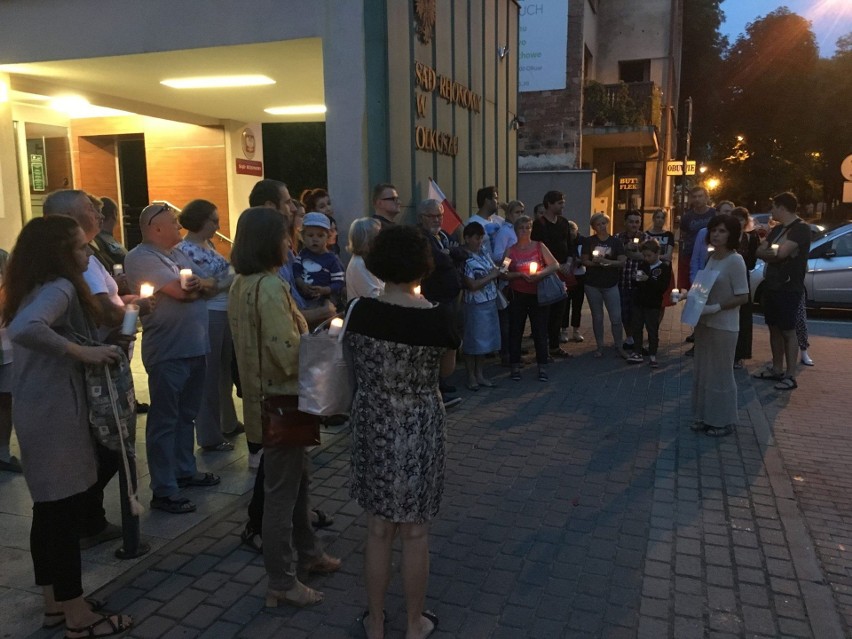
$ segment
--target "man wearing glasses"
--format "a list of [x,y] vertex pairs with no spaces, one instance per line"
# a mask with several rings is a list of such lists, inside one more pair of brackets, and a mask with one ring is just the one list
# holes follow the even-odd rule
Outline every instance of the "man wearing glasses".
[[199,409],[206,368],[205,358],[209,350],[208,317],[204,296],[214,294],[213,284],[194,275],[181,279],[181,269],[192,269],[193,263],[179,251],[172,250],[181,241],[180,228],[174,211],[167,204],[152,204],[143,209],[139,222],[143,241],[126,256],[125,267],[132,291],[139,291],[143,283],[152,284],[156,301],[155,311],[143,318],[142,360],[147,372],[151,403],[146,425],[146,445],[153,497],[150,506],[174,514],[190,513],[196,509],[195,504],[178,494],[181,488],[192,486],[212,486],[219,483],[220,477],[211,473],[198,473],[194,453],[194,421]]
[[372,199],[374,210],[373,217],[380,223],[381,227],[380,231],[395,225],[395,220],[400,211],[400,199],[397,191],[394,185],[389,183],[379,183],[373,189]]

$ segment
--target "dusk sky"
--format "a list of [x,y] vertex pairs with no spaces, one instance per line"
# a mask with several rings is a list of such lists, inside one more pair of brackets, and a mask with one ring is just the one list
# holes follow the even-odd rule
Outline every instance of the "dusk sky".
[[744,32],[746,25],[756,19],[764,16],[780,6],[785,6],[795,13],[809,19],[812,23],[819,47],[821,57],[833,57],[835,50],[835,43],[838,38],[852,31],[852,0],[724,0],[721,5],[726,18],[721,28],[722,34],[727,35],[731,44]]

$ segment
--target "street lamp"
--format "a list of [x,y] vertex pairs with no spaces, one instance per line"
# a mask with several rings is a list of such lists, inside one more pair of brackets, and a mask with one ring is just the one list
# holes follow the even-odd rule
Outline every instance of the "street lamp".
[[721,182],[718,178],[710,178],[705,181],[705,185],[708,191],[713,191],[718,188]]

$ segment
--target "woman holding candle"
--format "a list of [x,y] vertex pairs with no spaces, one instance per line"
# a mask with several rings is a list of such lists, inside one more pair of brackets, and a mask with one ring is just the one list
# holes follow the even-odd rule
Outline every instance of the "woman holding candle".
[[501,271],[481,249],[485,233],[484,227],[477,222],[470,222],[464,227],[463,236],[468,253],[468,258],[463,265],[464,303],[464,336],[462,344],[468,376],[467,388],[475,392],[482,386],[490,388],[496,385],[484,376],[484,356],[500,350],[500,328],[497,310],[497,290],[496,281],[501,275]]
[[538,379],[543,382],[549,381],[546,366],[548,362],[547,324],[549,316],[549,307],[538,305],[537,285],[540,280],[559,269],[559,263],[543,243],[531,241],[531,235],[533,223],[530,217],[522,215],[514,223],[517,242],[505,252],[505,256],[511,259],[508,271],[505,276],[512,291],[512,296],[509,308],[509,352],[512,380],[520,381],[521,341],[525,324],[529,317],[534,342],[538,367]]
[[13,345],[15,371],[13,417],[22,454],[24,476],[34,502],[30,543],[36,582],[43,589],[46,628],[66,624],[65,637],[95,637],[122,632],[133,624],[126,615],[105,616],[95,613],[83,597],[79,536],[79,513],[84,511],[86,490],[97,482],[97,462],[89,425],[84,367],[119,361],[119,346],[83,346],[77,340],[94,338],[100,311],[82,276],[88,265],[88,245],[82,229],[69,217],[59,215],[33,219],[21,230],[4,278],[2,315]]
[[[207,307],[210,350],[206,357],[206,374],[200,409],[195,421],[196,435],[199,447],[208,452],[226,452],[234,450],[234,445],[225,439],[243,432],[242,426],[238,421],[233,401],[231,372],[233,348],[233,343],[227,317],[228,295],[233,276],[229,263],[215,248],[211,241],[219,227],[219,216],[217,207],[210,201],[198,199],[190,202],[184,207],[178,218],[182,227],[187,230],[187,234],[177,247],[193,264],[193,268],[200,277],[208,282],[213,296],[206,300]],[[181,280],[183,285],[184,274],[181,270]]]
[[[298,362],[300,335],[307,331],[307,324],[290,294],[288,285],[276,275],[289,253],[290,243],[286,219],[274,208],[254,207],[240,215],[231,257],[236,273],[228,303],[228,317],[234,339],[243,392],[245,425],[249,442],[262,442],[261,402],[265,395],[298,395]],[[299,607],[320,604],[324,594],[306,586],[298,579],[294,564],[297,556],[299,571],[306,573],[331,573],[340,569],[341,561],[326,554],[310,523],[308,494],[310,461],[304,447],[263,447],[263,473],[258,472],[258,480],[263,482],[262,549],[269,580],[266,601],[267,607],[276,607],[280,602]]]
[[707,242],[713,248],[704,269],[719,273],[709,292],[707,300],[695,329],[695,346],[693,388],[694,430],[703,432],[709,436],[719,437],[731,434],[737,421],[737,388],[733,371],[734,357],[739,329],[739,307],[749,300],[749,288],[745,261],[737,252],[742,228],[739,221],[731,215],[715,215],[708,223]]
[[385,282],[385,293],[377,299],[362,298],[351,312],[346,339],[352,350],[357,385],[351,413],[352,445],[350,494],[367,513],[367,536],[365,552],[365,575],[368,609],[361,619],[368,638],[383,637],[385,600],[391,575],[393,543],[398,535],[402,541],[401,567],[407,615],[407,637],[426,637],[435,630],[439,619],[424,608],[429,575],[429,524],[440,508],[445,460],[445,412],[439,388],[439,370],[445,351],[458,349],[459,341],[450,304],[433,304],[413,290],[434,266],[428,238],[416,229],[405,226],[392,226],[379,233],[366,260],[369,270]]
[[627,256],[621,240],[609,234],[610,219],[602,213],[597,213],[589,219],[593,234],[583,242],[582,261],[586,268],[585,291],[591,313],[597,349],[594,357],[602,357],[604,350],[603,312],[605,305],[610,321],[612,335],[617,354],[622,357],[626,357],[622,350],[621,302],[618,284]]

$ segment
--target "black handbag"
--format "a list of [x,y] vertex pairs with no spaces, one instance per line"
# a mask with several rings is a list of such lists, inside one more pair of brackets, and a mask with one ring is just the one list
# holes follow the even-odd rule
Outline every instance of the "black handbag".
[[537,287],[538,306],[545,306],[558,302],[567,298],[567,292],[565,284],[555,273],[551,273],[539,281]]

